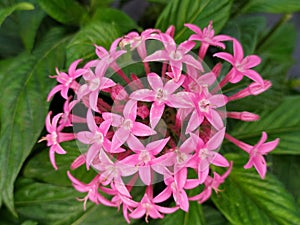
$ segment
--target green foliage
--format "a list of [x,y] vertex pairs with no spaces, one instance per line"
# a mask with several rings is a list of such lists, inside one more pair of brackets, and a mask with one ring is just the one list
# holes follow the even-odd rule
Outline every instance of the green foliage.
[[18,10],[33,10],[34,8],[35,7],[31,4],[26,2],[20,2],[22,3],[17,3],[11,6],[0,9],[0,27],[1,25],[6,18],[7,17],[15,11]]
[[284,1],[280,0],[246,0],[244,4],[241,11],[243,12],[250,13],[258,12],[277,13],[291,13],[295,12],[300,11],[300,5],[298,0],[286,0]]
[[156,28],[158,28],[164,31],[171,25],[174,25],[176,28],[175,40],[180,42],[186,40],[191,33],[184,25],[186,23],[192,23],[197,25],[202,28],[208,25],[211,20],[213,20],[214,29],[219,32],[226,22],[229,17],[230,10],[232,1],[230,0],[188,0],[184,1],[178,0],[171,0],[159,17],[156,24]]
[[[300,214],[293,198],[285,189],[278,179],[270,174],[263,180],[260,177],[254,170],[245,170],[238,164],[234,164],[234,168],[229,177],[222,186],[222,191],[217,194],[213,195],[212,200],[229,221],[232,224],[241,225],[239,224],[247,225],[258,224],[256,225],[283,224],[291,224],[295,225],[300,223]],[[246,163],[245,159],[238,155],[228,155],[227,158],[234,159],[234,162],[241,162]]]

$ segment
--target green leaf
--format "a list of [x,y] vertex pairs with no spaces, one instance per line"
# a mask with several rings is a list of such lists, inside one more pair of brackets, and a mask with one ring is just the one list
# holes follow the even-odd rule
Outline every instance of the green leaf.
[[[33,157],[28,162],[25,166],[23,170],[23,177],[29,178],[51,184],[62,186],[70,186],[71,182],[67,176],[67,171],[70,170],[70,166],[75,158],[80,155],[80,150],[78,146],[76,141],[70,141],[61,144],[62,147],[67,151],[67,155],[56,155],[56,159],[58,170],[55,170],[51,164],[49,158],[49,148],[44,149]],[[85,165],[71,172],[73,175],[80,180],[87,182],[91,181],[95,174],[94,170],[86,171]]]
[[229,17],[232,0],[187,0],[183,1],[179,0],[171,0],[159,17],[156,24],[156,28],[160,29],[164,32],[170,25],[174,25],[176,27],[175,40],[181,42],[187,39],[192,32],[183,26],[186,23],[191,23],[197,25],[202,28],[207,26],[212,19],[213,25],[216,32],[218,33],[224,25]]
[[251,13],[257,12],[270,13],[291,13],[295,12],[300,11],[300,5],[298,0],[284,0],[286,1],[278,0],[250,0],[242,7],[241,12],[246,13],[244,12]]
[[108,49],[113,41],[117,38],[121,36],[120,32],[115,25],[97,21],[90,23],[81,29],[73,38],[67,47],[67,64],[71,63],[75,60],[81,58],[88,60],[96,57],[94,44],[100,45]]
[[279,179],[285,186],[290,193],[292,193],[295,198],[299,198],[300,196],[300,179],[294,179],[300,176],[300,163],[299,165],[300,156],[288,155],[270,155],[268,158],[270,162],[270,171],[278,177]]
[[[278,224],[295,225],[300,224],[300,215],[294,200],[290,194],[286,191],[281,183],[274,176],[269,173],[264,180],[260,178],[256,171],[250,170],[246,170],[242,168],[237,168],[237,165],[235,165],[230,175],[222,186],[223,191],[213,195],[212,199],[215,204],[230,222],[232,225],[241,225],[239,224],[248,225],[261,225]],[[248,160],[236,155],[230,159],[234,158],[234,162],[242,161],[245,162]]]
[[[45,11],[41,10],[40,5],[35,5],[35,9],[31,11],[22,11],[18,12],[17,16],[18,26],[18,31],[26,50],[31,51],[34,45],[36,38],[37,31],[42,21],[45,17],[46,16]],[[36,0],[30,0],[33,4],[35,3],[36,4]]]
[[40,44],[35,50],[33,55],[23,54],[11,60],[0,62],[0,89],[6,94],[0,95],[0,101],[2,106],[0,109],[0,122],[1,126],[0,135],[0,163],[1,167],[0,186],[1,193],[0,200],[3,199],[9,209],[13,212],[13,187],[14,181],[21,168],[23,163],[29,154],[33,146],[36,142],[44,126],[44,119],[46,115],[48,106],[46,98],[52,83],[48,76],[54,72],[55,66],[63,65],[65,57],[64,52],[64,48],[68,39],[61,30],[51,30],[47,36],[42,40]]
[[21,3],[17,3],[11,6],[0,9],[0,26],[7,17],[15,11],[18,10],[32,10],[34,9],[34,5],[31,4],[26,2],[19,2]]
[[138,29],[138,27],[134,20],[129,17],[128,15],[121,11],[116,9],[110,8],[99,8],[95,13],[92,18],[92,21],[99,21],[114,25],[116,25],[116,26],[122,34],[125,34],[134,29]]
[[226,219],[221,213],[220,211],[215,208],[208,206],[204,204],[203,206],[203,210],[205,218],[205,222],[206,221],[208,222],[205,224],[212,225],[229,225],[229,223]]
[[237,18],[229,20],[225,27],[222,29],[222,33],[229,35],[236,38],[236,39],[240,41],[243,47],[244,53],[246,55],[252,54],[254,53],[260,37],[262,33],[265,29],[266,23],[265,18],[260,16],[256,16],[252,17],[248,16],[242,16]]
[[62,187],[45,183],[40,183],[30,179],[25,179],[23,178],[18,180],[16,187],[15,201],[16,209],[21,219],[28,219],[36,221],[42,225],[63,225],[67,224],[78,225],[90,225],[99,224],[100,220],[102,225],[118,224],[123,225],[127,224],[123,217],[122,212],[118,212],[117,208],[112,208],[101,205],[98,206],[91,203],[87,203],[87,210],[83,211],[83,203],[76,200],[77,197],[86,195],[78,192],[72,187]]
[[261,118],[259,121],[250,123],[242,123],[235,127],[235,128],[231,133],[233,136],[244,141],[248,143],[254,143],[258,141],[261,135],[262,131],[266,131],[268,134],[270,140],[274,139],[278,137],[281,138],[279,144],[275,150],[270,153],[273,154],[300,154],[300,119],[299,115],[300,107],[300,96],[292,96],[290,97],[286,97],[284,100],[277,108],[266,111],[261,114]]
[[54,19],[64,24],[71,25],[79,25],[81,21],[81,19],[85,16],[87,12],[86,11],[77,1],[71,0],[50,0],[52,1],[46,0],[37,0],[37,1],[43,10],[50,16]]

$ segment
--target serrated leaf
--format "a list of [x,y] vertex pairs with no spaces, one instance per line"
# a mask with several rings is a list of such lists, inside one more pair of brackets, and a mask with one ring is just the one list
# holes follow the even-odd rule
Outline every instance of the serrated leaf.
[[15,201],[16,209],[19,214],[21,219],[28,219],[36,221],[41,225],[64,225],[68,224],[77,225],[92,225],[101,223],[101,225],[105,225],[116,224],[123,225],[127,224],[121,213],[116,208],[112,208],[100,205],[99,206],[88,203],[86,212],[83,209],[83,203],[76,200],[76,197],[83,196],[72,187],[62,187],[45,183],[40,183],[30,179],[22,178],[18,180],[16,187]]
[[87,13],[85,9],[76,1],[72,0],[50,0],[52,1],[46,0],[37,0],[37,1],[43,10],[50,16],[54,19],[64,24],[79,25],[81,21],[81,20],[85,15]]
[[33,55],[23,54],[9,61],[0,62],[0,87],[4,94],[0,96],[1,107],[0,110],[0,121],[1,125],[0,136],[0,161],[1,169],[0,184],[1,196],[9,209],[13,212],[13,187],[14,181],[23,163],[29,154],[39,135],[44,126],[44,119],[47,111],[48,105],[46,98],[52,83],[47,76],[54,72],[55,66],[63,65],[65,56],[64,51],[65,44],[68,39],[61,30],[51,30],[48,34],[42,41],[35,51]]
[[[272,225],[278,224],[295,225],[300,224],[300,215],[294,200],[290,194],[286,191],[281,183],[274,176],[269,173],[263,181],[255,171],[251,170],[245,170],[234,165],[234,167],[230,175],[222,186],[223,191],[213,195],[212,199],[215,204],[230,222],[232,225],[241,225],[239,224],[248,225]],[[246,161],[248,160],[236,155],[234,162],[239,161]]]
[[266,131],[268,134],[270,140],[274,139],[278,137],[281,138],[279,144],[275,150],[269,153],[274,154],[300,154],[300,119],[299,115],[300,107],[300,96],[293,96],[287,97],[284,100],[277,108],[266,111],[261,114],[261,118],[259,121],[250,123],[242,123],[234,128],[231,133],[235,137],[244,141],[248,143],[254,143],[258,141],[261,135],[262,131]]
[[92,18],[92,21],[97,21],[104,22],[109,24],[116,25],[121,33],[121,34],[125,34],[134,29],[138,29],[138,27],[134,20],[129,17],[128,15],[121,11],[116,9],[110,8],[99,8],[95,13]]
[[286,1],[278,0],[250,0],[242,7],[241,12],[252,13],[256,12],[271,13],[291,13],[295,12],[300,11],[300,5],[298,0],[284,0]]
[[229,17],[232,0],[187,0],[183,1],[179,0],[173,0],[169,2],[169,3],[161,14],[158,19],[155,27],[164,31],[171,25],[173,25],[176,27],[175,40],[181,42],[187,39],[192,32],[183,26],[186,23],[191,23],[196,25],[202,28],[207,26],[212,19],[213,25],[217,34],[224,25]]
[[18,10],[33,10],[35,6],[27,2],[19,2],[21,3],[17,3],[11,6],[0,9],[0,26],[7,17],[15,11]]
[[88,60],[96,57],[94,43],[108,49],[113,41],[117,38],[121,36],[120,32],[115,25],[97,21],[88,24],[79,31],[73,38],[67,47],[67,64],[71,63],[75,60],[81,58]]
[[[49,148],[45,148],[31,159],[28,162],[25,166],[23,170],[23,177],[29,178],[55,185],[62,186],[71,186],[72,184],[67,175],[67,171],[69,170],[72,163],[75,158],[80,155],[80,151],[76,141],[71,141],[60,144],[67,151],[67,155],[57,155],[56,159],[58,170],[55,170],[51,164],[49,158]],[[86,170],[85,166],[83,166],[71,172],[78,179],[88,183],[95,176],[95,172],[92,169],[89,171]]]

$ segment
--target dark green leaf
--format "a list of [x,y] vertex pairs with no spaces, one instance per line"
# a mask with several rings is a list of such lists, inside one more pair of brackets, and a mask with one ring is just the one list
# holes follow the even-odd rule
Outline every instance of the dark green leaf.
[[242,7],[241,12],[253,13],[255,12],[274,13],[291,13],[295,12],[300,11],[300,5],[298,0],[284,0],[286,1],[278,0],[250,0]]
[[236,38],[236,39],[240,41],[243,47],[244,53],[246,55],[253,54],[255,51],[258,40],[264,30],[265,30],[266,22],[264,17],[260,17],[256,16],[255,17],[243,16],[244,17],[239,17],[235,19],[229,20],[225,27],[223,28],[222,33],[229,35]]
[[90,23],[84,27],[76,34],[67,47],[67,64],[69,64],[75,60],[81,58],[86,59],[91,59],[96,57],[94,44],[100,45],[108,49],[113,41],[117,38],[121,36],[120,32],[115,25],[101,22],[100,21],[96,22],[97,21]]
[[286,97],[282,103],[275,109],[270,109],[261,114],[261,118],[259,121],[250,123],[242,123],[236,127],[231,133],[235,138],[241,139],[248,143],[254,143],[258,141],[261,135],[262,131],[266,131],[268,133],[270,140],[280,137],[280,141],[278,146],[275,150],[270,153],[275,154],[300,154],[300,119],[299,115],[300,107],[300,96],[292,96],[290,97]]
[[216,32],[219,32],[226,22],[229,16],[232,2],[231,0],[187,0],[183,1],[179,0],[173,0],[169,2],[169,3],[161,14],[157,21],[156,28],[160,29],[164,32],[170,25],[174,25],[176,27],[175,40],[180,42],[186,40],[192,32],[183,26],[186,23],[191,23],[196,25],[202,28],[207,26],[212,19],[214,27]]
[[287,190],[291,192],[295,198],[299,198],[300,196],[300,179],[296,179],[300,176],[300,166],[299,159],[300,161],[300,156],[288,155],[272,155],[268,157],[268,158],[271,163],[270,168],[271,172],[276,175],[279,179],[285,186]]
[[17,3],[11,6],[0,9],[0,26],[7,17],[15,11],[18,10],[33,10],[34,8],[35,7],[31,4],[26,2],[19,2],[21,3]]
[[86,15],[86,11],[77,1],[71,0],[50,0],[52,1],[46,0],[37,0],[37,1],[43,10],[50,16],[54,19],[64,24],[79,25],[81,21],[82,18]]
[[[212,200],[230,222],[232,225],[241,225],[239,224],[248,225],[263,225],[276,224],[295,225],[300,224],[300,214],[297,210],[295,202],[291,195],[286,191],[281,183],[273,176],[269,173],[263,181],[255,170],[246,170],[235,165],[230,175],[222,186],[223,191],[213,195]],[[236,155],[234,157],[234,162],[245,162],[248,160]]]
[[118,212],[116,208],[112,208],[100,205],[98,206],[88,203],[86,212],[83,209],[83,204],[76,199],[76,197],[85,195],[78,192],[73,188],[64,187],[43,183],[34,182],[32,179],[19,179],[16,185],[15,203],[17,212],[19,213],[21,219],[28,219],[36,221],[41,225],[64,225],[68,224],[79,225],[90,225],[99,224],[103,225],[118,224],[123,225],[127,224],[121,212]]
[[[70,170],[70,166],[73,161],[76,157],[80,155],[80,151],[75,140],[70,142],[62,143],[61,146],[67,151],[67,155],[56,155],[56,159],[58,170],[55,170],[52,166],[49,159],[48,148],[44,149],[30,160],[27,163],[24,168],[23,175],[27,178],[29,178],[44,182],[61,186],[70,186],[71,182],[67,176],[67,171]],[[86,182],[89,182],[95,175],[94,170],[86,171],[85,165],[71,172],[77,178]]]
[[119,10],[111,8],[99,8],[95,13],[93,16],[92,20],[95,21],[99,21],[114,25],[116,25],[121,33],[124,34],[125,34],[134,29],[138,29],[138,27],[134,20],[133,20],[126,14]]
[[9,61],[0,62],[0,88],[4,94],[0,96],[0,101],[2,106],[0,110],[0,121],[1,125],[0,136],[0,160],[1,170],[0,183],[1,197],[12,212],[13,210],[13,187],[14,181],[24,161],[30,152],[44,126],[44,119],[47,111],[48,105],[46,101],[46,97],[51,87],[52,81],[47,77],[54,72],[55,66],[63,65],[65,57],[64,50],[67,39],[61,30],[52,30],[41,42],[41,43],[34,52],[34,55],[23,54]]
[[[18,24],[18,30],[24,46],[26,50],[31,51],[34,45],[34,42],[36,38],[37,31],[42,21],[46,15],[44,11],[38,6],[40,5],[35,5],[35,9],[31,11],[22,11],[18,12],[17,16]],[[36,3],[36,1],[34,0],[30,0],[31,3]]]
[[226,219],[221,213],[220,211],[215,208],[208,206],[204,204],[203,206],[203,210],[205,218],[206,224],[209,225],[229,225],[229,223]]

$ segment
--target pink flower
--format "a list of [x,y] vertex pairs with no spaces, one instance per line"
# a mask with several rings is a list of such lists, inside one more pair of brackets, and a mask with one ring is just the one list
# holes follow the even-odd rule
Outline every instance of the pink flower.
[[196,33],[190,36],[189,40],[197,41],[201,41],[201,46],[199,50],[199,57],[200,59],[204,59],[205,53],[206,55],[207,50],[210,45],[219,47],[223,49],[225,49],[225,45],[221,42],[224,41],[231,40],[232,38],[226,35],[215,35],[215,33],[212,25],[212,21],[210,21],[209,25],[202,30],[197,26],[192,24],[185,24],[185,26]]
[[77,93],[79,99],[82,99],[83,96],[88,95],[89,95],[89,104],[91,108],[92,109],[97,112],[99,111],[97,106],[99,91],[113,86],[116,85],[115,82],[108,78],[104,77],[107,67],[107,65],[105,65],[105,62],[101,61],[97,67],[95,71],[95,73],[90,69],[86,74],[85,72],[84,77],[87,83],[81,85]]
[[112,139],[112,142],[111,151],[113,151],[118,148],[125,143],[128,139],[130,137],[133,135],[138,136],[149,136],[157,133],[152,129],[146,125],[140,122],[136,122],[135,120],[137,115],[137,102],[133,100],[131,100],[126,103],[123,112],[124,117],[121,116],[117,114],[111,113],[106,112],[102,114],[104,120],[108,121],[110,122],[112,126],[117,128]]
[[155,127],[161,118],[165,108],[165,105],[178,108],[185,108],[190,107],[190,104],[185,101],[188,99],[184,99],[183,92],[176,94],[172,94],[180,87],[184,80],[184,78],[177,82],[177,83],[170,79],[164,86],[162,79],[155,73],[150,73],[147,75],[147,79],[152,89],[141,89],[134,92],[130,95],[130,98],[138,101],[153,102],[150,111],[150,123],[152,128],[156,128]]
[[137,208],[131,212],[129,216],[132,218],[136,219],[140,218],[145,215],[145,220],[148,224],[148,218],[149,216],[154,219],[161,218],[165,217],[164,216],[163,214],[169,214],[174,212],[177,211],[178,207],[168,208],[154,204],[159,202],[154,202],[152,197],[152,193],[149,193],[149,191],[145,191],[148,193],[145,193],[141,201],[140,203],[139,201]]
[[97,175],[89,184],[85,184],[79,181],[75,178],[73,177],[69,171],[67,171],[67,174],[70,180],[71,180],[74,187],[77,191],[82,192],[82,193],[87,192],[87,196],[80,200],[84,202],[84,208],[86,211],[86,204],[87,200],[89,200],[97,204],[102,204],[108,206],[115,206],[115,205],[105,198],[99,193],[99,184],[100,186],[99,176]]
[[191,133],[191,136],[196,146],[196,150],[194,155],[189,162],[189,165],[194,168],[198,170],[198,175],[199,183],[203,183],[206,179],[209,173],[209,168],[210,164],[212,164],[216,166],[225,167],[229,166],[229,164],[226,158],[224,158],[221,154],[217,152],[218,149],[221,145],[223,141],[225,133],[225,128],[223,128],[211,137],[207,143],[204,143],[201,138],[197,135]]
[[246,76],[252,80],[262,85],[264,84],[264,82],[260,75],[255,71],[250,68],[257,66],[259,63],[260,65],[261,60],[258,56],[254,55],[249,55],[244,58],[244,53],[241,44],[235,39],[233,39],[233,48],[234,54],[232,55],[228,53],[223,52],[215,53],[214,56],[225,60],[229,62],[233,67],[227,75],[230,82],[235,83],[239,82],[243,77],[244,76]]
[[164,181],[167,186],[164,190],[157,195],[153,200],[153,202],[157,203],[158,202],[162,202],[166,200],[172,195],[176,203],[183,211],[188,212],[189,207],[189,203],[187,194],[184,189],[184,186],[180,185],[181,183],[182,182],[178,182],[173,178],[175,177],[170,177]]
[[86,72],[86,69],[76,69],[77,65],[82,61],[82,59],[78,59],[71,64],[68,70],[68,74],[64,72],[59,72],[57,68],[56,69],[57,76],[52,76],[52,78],[56,78],[57,80],[60,84],[54,87],[50,92],[47,98],[47,101],[51,101],[50,100],[56,93],[60,91],[61,92],[61,96],[67,100],[68,98],[68,92],[70,88],[73,89],[77,89],[78,85],[79,86],[77,82],[76,83],[76,78],[77,78],[82,75]]
[[269,152],[275,149],[279,142],[279,138],[269,142],[266,142],[267,138],[267,134],[266,132],[262,132],[262,136],[258,143],[256,145],[252,146],[238,140],[227,134],[226,135],[225,137],[240,148],[248,153],[250,157],[248,162],[247,163],[244,167],[246,169],[251,168],[253,165],[261,177],[262,178],[264,179],[266,174],[267,168],[266,162],[263,156],[264,155],[265,155]]
[[180,120],[182,121],[184,117],[185,117],[192,111],[186,130],[186,133],[189,133],[193,131],[198,127],[200,126],[204,119],[205,117],[216,129],[220,129],[224,127],[224,125],[221,117],[217,111],[215,109],[223,106],[227,103],[227,99],[226,96],[221,94],[212,95],[207,91],[205,90],[200,93],[194,93],[191,95],[191,100],[193,104],[194,109],[189,109],[180,111],[180,109],[178,114],[181,118]]
[[60,154],[66,154],[66,151],[61,147],[59,143],[72,140],[75,139],[75,135],[72,133],[65,133],[61,132],[62,128],[58,128],[58,122],[61,117],[63,114],[61,113],[54,116],[51,124],[51,119],[50,119],[52,112],[50,111],[47,116],[46,121],[46,128],[49,133],[44,137],[39,140],[39,142],[43,141],[47,141],[47,146],[50,146],[49,155],[52,165],[56,170],[58,169],[55,160],[55,153]]
[[139,175],[139,176],[144,183],[146,185],[150,185],[152,180],[151,169],[155,169],[155,164],[159,162],[155,161],[152,161],[156,158],[154,157],[161,152],[169,140],[171,138],[167,138],[152,142],[148,143],[145,147],[136,137],[132,136],[128,142],[128,147],[129,145],[130,150],[134,152],[134,154],[128,156],[124,159],[119,162],[126,165],[131,165],[134,167],[138,167]]
[[176,83],[180,80],[183,63],[184,63],[202,71],[203,71],[203,68],[201,62],[197,61],[194,57],[188,54],[187,54],[195,45],[196,44],[192,41],[186,41],[182,43],[177,47],[175,42],[172,37],[166,34],[161,34],[161,39],[165,48],[164,50],[159,50],[148,56],[144,59],[144,62],[159,61],[168,61],[171,67],[172,73],[170,74],[174,79]]
[[205,187],[203,191],[199,194],[195,196],[189,198],[189,200],[197,201],[200,203],[202,203],[209,199],[212,193],[212,190],[214,190],[217,194],[219,190],[218,187],[223,183],[230,173],[232,168],[232,161],[227,171],[221,176],[218,173],[214,172],[214,177],[208,176],[207,177],[204,183]]
[[[106,136],[108,131],[110,127],[110,122],[108,121],[103,121],[98,127],[91,111],[92,110],[88,110],[87,115],[87,124],[90,131],[82,131],[78,133],[77,134],[77,139],[83,143],[86,144],[90,145],[90,146],[87,152],[86,159],[86,164],[88,169],[89,167],[92,162],[98,155],[101,150],[104,149],[107,151],[110,151],[111,142],[108,140]],[[116,152],[123,151],[121,150],[120,150]]]
[[113,183],[114,186],[119,193],[125,196],[130,197],[132,197],[131,196],[122,179],[123,176],[128,176],[132,175],[137,172],[138,169],[127,164],[125,164],[120,161],[113,162],[106,153],[102,150],[100,150],[99,157],[99,162],[93,164],[94,168],[98,170],[100,173],[100,175],[99,179],[104,186],[108,185]]

